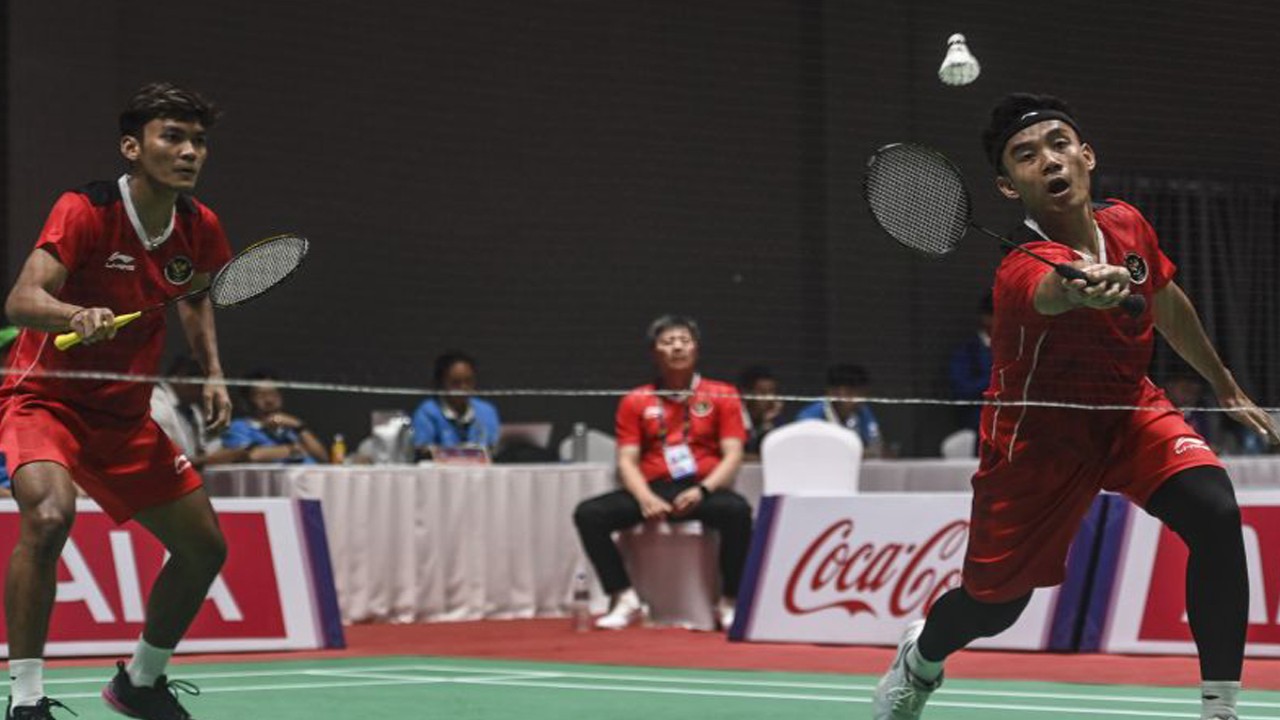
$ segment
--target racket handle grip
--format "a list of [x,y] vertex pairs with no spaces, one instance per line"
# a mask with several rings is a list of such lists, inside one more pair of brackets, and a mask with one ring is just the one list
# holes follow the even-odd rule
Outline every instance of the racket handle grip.
[[[1121,301],[1120,306],[1132,317],[1138,317],[1146,308],[1146,301],[1143,296],[1131,294]],[[1080,270],[1070,265],[1063,263],[1054,264],[1054,269],[1059,275],[1069,280],[1087,280],[1086,275]]]
[[1056,263],[1054,268],[1058,275],[1068,280],[1088,280],[1084,272],[1070,265],[1063,263]]
[[[56,336],[54,344],[57,350],[63,351],[80,344],[83,339],[78,333],[74,331],[60,334]],[[114,327],[118,329],[138,318],[141,314],[140,310],[132,313],[121,315],[115,317],[113,323]]]

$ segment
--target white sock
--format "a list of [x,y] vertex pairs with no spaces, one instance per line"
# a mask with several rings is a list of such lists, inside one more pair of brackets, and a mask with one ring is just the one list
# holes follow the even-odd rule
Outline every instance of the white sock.
[[43,686],[43,673],[44,661],[40,659],[17,659],[9,661],[9,672],[11,679],[11,691],[12,703],[13,707],[26,706],[35,706],[44,695]]
[[1209,718],[1222,717],[1231,718],[1236,718],[1235,710],[1237,698],[1242,684],[1238,681],[1205,681],[1201,683],[1202,703],[1202,718]]
[[928,683],[935,681],[942,673],[944,663],[940,661],[929,661],[922,656],[918,649],[918,645],[913,643],[907,653],[905,661],[908,667],[915,676]]
[[140,638],[134,653],[126,668],[127,673],[132,684],[136,687],[152,687],[160,675],[164,674],[169,660],[173,653],[173,649],[164,649],[153,646]]

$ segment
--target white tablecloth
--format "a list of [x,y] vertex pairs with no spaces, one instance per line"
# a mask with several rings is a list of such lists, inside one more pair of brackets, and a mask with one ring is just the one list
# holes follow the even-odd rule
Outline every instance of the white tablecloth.
[[562,613],[576,570],[590,570],[570,518],[578,501],[614,488],[613,467],[599,464],[558,465],[460,466],[289,466],[246,465],[209,468],[204,471],[205,485],[214,496],[256,497],[279,496],[322,500],[340,607],[345,622],[377,621],[390,622],[530,617]]

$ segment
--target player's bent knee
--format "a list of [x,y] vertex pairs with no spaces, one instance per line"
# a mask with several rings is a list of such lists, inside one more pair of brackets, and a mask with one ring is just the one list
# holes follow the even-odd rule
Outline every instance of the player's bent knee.
[[180,563],[185,567],[196,570],[211,577],[216,575],[223,567],[227,558],[228,548],[225,537],[215,528],[196,536],[188,537],[173,547],[168,548],[172,559]]
[[43,503],[22,513],[23,534],[31,540],[39,554],[51,556],[55,560],[60,554],[72,527],[75,515],[74,506],[67,508],[55,503]]

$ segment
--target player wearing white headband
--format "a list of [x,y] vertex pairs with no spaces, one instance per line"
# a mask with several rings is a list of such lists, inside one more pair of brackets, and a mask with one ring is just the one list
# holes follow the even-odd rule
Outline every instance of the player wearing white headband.
[[[974,476],[971,526],[961,586],[941,596],[923,620],[908,626],[891,667],[876,689],[873,714],[876,720],[918,719],[930,694],[942,684],[944,659],[974,640],[998,634],[1014,624],[1036,588],[1061,584],[1068,547],[1096,495],[1103,489],[1123,494],[1178,534],[1188,545],[1186,613],[1200,653],[1203,719],[1235,720],[1248,608],[1248,582],[1239,511],[1231,483],[1216,455],[1146,375],[1156,331],[1205,378],[1233,417],[1277,443],[1280,437],[1267,416],[1245,395],[1213,349],[1189,300],[1173,281],[1176,267],[1161,251],[1154,230],[1135,208],[1117,200],[1095,205],[1090,192],[1096,157],[1067,104],[1053,96],[1014,94],[998,102],[983,138],[1002,195],[1021,202],[1028,217],[1014,239],[1048,260],[1078,267],[1088,279],[1067,280],[1025,253],[1009,252],[995,274],[992,338],[993,372],[981,418],[980,467]],[[1096,411],[1016,404],[1030,401],[1137,407],[1141,410]],[[1130,293],[1145,297],[1147,310],[1134,317],[1119,307]]]

